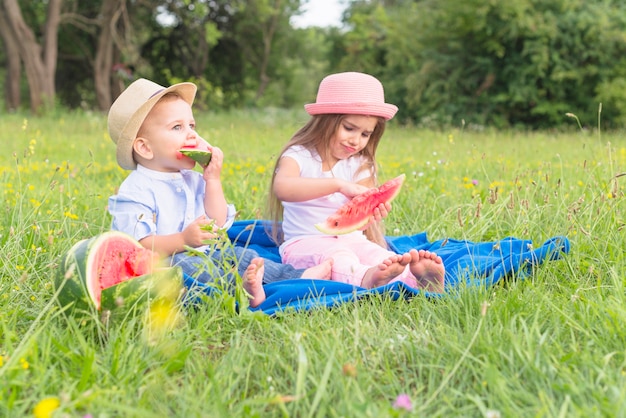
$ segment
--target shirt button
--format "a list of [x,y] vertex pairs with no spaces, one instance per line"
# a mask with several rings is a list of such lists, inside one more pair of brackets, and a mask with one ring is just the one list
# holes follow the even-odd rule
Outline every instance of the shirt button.
[[179,194],[182,190],[180,187],[176,189],[176,190]]

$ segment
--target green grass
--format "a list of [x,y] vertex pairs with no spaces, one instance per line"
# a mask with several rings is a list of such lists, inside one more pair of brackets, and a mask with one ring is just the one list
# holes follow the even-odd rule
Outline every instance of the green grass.
[[[460,287],[444,299],[395,301],[383,296],[305,313],[283,313],[274,318],[248,312],[235,314],[227,297],[206,298],[198,309],[185,310],[184,321],[157,341],[147,339],[140,315],[109,323],[64,315],[55,303],[53,281],[60,257],[77,241],[108,230],[107,200],[126,175],[115,163],[114,147],[106,131],[106,117],[100,114],[64,113],[39,119],[13,114],[0,118],[0,183],[3,196],[0,220],[0,416],[28,416],[45,397],[60,403],[53,416],[134,417],[170,416],[391,417],[398,416],[553,417],[626,416],[626,258],[626,206],[625,201],[626,143],[623,132],[601,133],[574,129],[569,133],[534,133],[458,130],[428,131],[390,126],[379,149],[381,181],[406,172],[407,181],[386,223],[390,236],[427,231],[431,240],[450,238],[484,241],[513,236],[541,243],[552,236],[565,235],[572,241],[571,253],[562,260],[545,263],[524,281],[512,277],[489,289]],[[274,157],[291,133],[306,120],[304,112],[267,111],[262,113],[197,114],[199,132],[226,152],[223,179],[228,199],[237,205],[241,219],[264,218],[265,199]],[[408,393],[413,404],[413,413],[391,407],[398,394]]]

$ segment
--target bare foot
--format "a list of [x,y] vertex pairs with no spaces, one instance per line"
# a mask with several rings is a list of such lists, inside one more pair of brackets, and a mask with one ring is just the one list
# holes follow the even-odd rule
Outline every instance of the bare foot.
[[257,307],[264,301],[266,297],[264,289],[262,285],[264,272],[264,259],[256,257],[252,259],[244,274],[243,281],[243,287],[246,292],[251,295],[250,304],[251,307]]
[[366,271],[362,281],[361,286],[367,288],[372,288],[384,285],[403,272],[407,264],[411,262],[411,257],[409,253],[399,254],[392,255],[376,266],[372,267]]
[[331,280],[332,267],[333,263],[333,259],[327,259],[320,264],[316,266],[307,269],[303,272],[302,277],[303,278],[321,279],[326,280]]
[[410,270],[417,280],[418,286],[420,288],[428,291],[441,293],[444,289],[445,268],[440,257],[435,254],[425,250],[416,250],[414,249],[409,252],[411,259],[409,266]]

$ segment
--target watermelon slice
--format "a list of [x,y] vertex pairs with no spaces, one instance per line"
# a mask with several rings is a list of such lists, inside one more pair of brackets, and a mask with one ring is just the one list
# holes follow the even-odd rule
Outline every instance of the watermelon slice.
[[376,208],[382,203],[387,203],[392,201],[398,194],[405,179],[405,173],[376,188],[373,188],[362,194],[356,196],[337,210],[334,214],[328,217],[325,222],[316,224],[315,227],[320,231],[326,234],[333,235],[337,235],[346,234],[361,229],[368,223]]
[[198,148],[184,148],[179,150],[181,154],[190,158],[195,161],[203,167],[207,166],[210,162],[212,157],[212,153],[208,149]]
[[[128,306],[147,296],[154,297],[178,298],[182,285],[182,273],[176,269],[158,269],[158,260],[155,253],[144,248],[138,241],[123,233],[115,231],[109,231],[88,239],[77,242],[62,258],[55,281],[58,292],[58,301],[63,306],[70,305],[74,308],[88,309],[94,306],[96,310],[111,309],[122,306]],[[161,283],[169,283],[166,287]]]

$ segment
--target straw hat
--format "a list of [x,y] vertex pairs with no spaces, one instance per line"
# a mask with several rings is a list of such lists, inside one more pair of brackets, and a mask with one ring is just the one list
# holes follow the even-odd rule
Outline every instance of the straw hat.
[[357,72],[345,72],[330,75],[324,78],[320,83],[315,103],[304,105],[305,109],[310,115],[329,114],[353,114],[383,117],[387,120],[393,118],[398,109],[396,105],[385,103],[383,86],[374,76]]
[[116,155],[118,163],[124,169],[132,170],[136,168],[136,164],[132,156],[132,149],[133,143],[142,124],[148,114],[158,101],[167,93],[176,93],[191,106],[193,103],[197,88],[195,84],[187,82],[175,84],[167,88],[146,79],[138,79],[129,85],[120,95],[111,106],[108,116],[108,128],[110,137],[117,146]]

